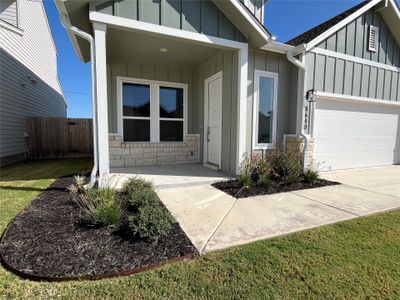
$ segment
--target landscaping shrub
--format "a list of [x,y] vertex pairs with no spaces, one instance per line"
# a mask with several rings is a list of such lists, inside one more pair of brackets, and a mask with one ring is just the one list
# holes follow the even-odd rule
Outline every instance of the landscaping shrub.
[[251,187],[252,183],[252,178],[248,175],[240,175],[238,178],[239,181],[243,186],[247,188]]
[[305,181],[311,184],[311,185],[315,185],[319,180],[319,172],[317,170],[310,168],[306,169],[303,174],[304,181]]
[[280,149],[280,147],[276,147],[274,151],[268,158],[272,166],[273,171],[273,175],[276,179],[281,180],[289,184],[295,182],[300,181],[303,170],[301,157],[301,153],[298,151],[289,149],[285,152]]
[[74,177],[75,183],[68,187],[68,189],[71,193],[76,195],[84,193],[85,189],[84,187],[86,182],[86,177],[78,175],[77,175],[75,176]]
[[148,240],[157,243],[160,238],[167,236],[170,232],[172,228],[174,221],[173,217],[159,203],[155,205],[146,205],[139,207],[138,212],[136,215],[129,217],[129,226],[133,234],[139,236],[140,238]]
[[82,219],[86,222],[91,225],[98,226],[107,226],[116,224],[120,219],[125,209],[125,206],[123,202],[118,196],[115,190],[108,188],[101,188],[97,189],[90,189],[75,199],[76,202],[79,206],[81,210],[82,215]]
[[262,186],[267,187],[274,184],[273,183],[273,182],[268,175],[264,174],[261,174],[259,177],[259,181],[258,181]]
[[139,177],[135,177],[128,180],[124,185],[121,191],[122,195],[126,200],[131,208],[135,209],[139,209],[141,207],[148,205],[152,205],[158,203],[158,197],[154,191],[154,187],[152,183],[143,179]]
[[270,161],[266,159],[263,159],[262,155],[259,153],[253,153],[252,155],[244,160],[242,164],[242,175],[244,175],[250,177],[252,181],[256,182],[258,181],[260,176],[263,175],[270,176],[272,171],[272,167]]

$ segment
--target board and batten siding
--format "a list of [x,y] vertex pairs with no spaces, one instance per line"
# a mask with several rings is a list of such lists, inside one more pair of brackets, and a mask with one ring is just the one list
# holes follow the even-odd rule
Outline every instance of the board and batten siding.
[[25,117],[30,116],[59,117],[65,117],[67,107],[57,75],[57,54],[42,2],[38,1],[18,0],[19,10],[19,27],[23,32],[19,33],[0,27],[0,43],[2,48],[0,54],[0,157],[4,163],[3,158],[22,154],[26,151],[24,134],[25,130]]
[[244,4],[253,15],[257,18],[260,23],[263,23],[264,19],[264,4],[265,0],[237,0]]
[[1,0],[0,3],[0,20],[4,21],[16,27],[18,26],[17,5],[17,4],[16,0]]
[[193,130],[201,136],[200,140],[201,144],[200,159],[203,160],[204,142],[204,105],[205,80],[221,71],[222,71],[222,132],[221,167],[222,171],[232,174],[236,173],[237,134],[238,130],[237,118],[238,100],[238,54],[234,51],[221,51],[206,61],[196,70],[195,75],[197,79],[197,100],[193,107],[196,112],[193,116],[197,120],[194,120],[194,126]]
[[288,61],[285,55],[277,54],[261,50],[249,49],[248,72],[248,96],[247,119],[247,152],[251,153],[252,148],[253,126],[254,82],[254,75],[256,70],[259,70],[277,73],[279,77],[278,81],[277,120],[277,143],[282,144],[284,134],[295,134],[296,132],[297,101],[298,71],[294,65]]
[[[308,69],[308,89],[313,89],[324,92],[375,99],[380,99],[394,101],[400,101],[400,48],[380,14],[371,9],[324,41],[313,50],[306,54],[305,58]],[[370,24],[379,27],[379,38],[378,51],[374,52],[368,51],[368,28]],[[322,53],[317,49],[324,49]],[[341,57],[340,53],[346,55]]]
[[109,0],[95,6],[96,11],[103,13],[131,19],[183,30],[194,32],[241,42],[245,42],[246,38],[232,23],[215,5],[211,0],[190,0],[192,1],[179,0]]
[[[400,67],[400,48],[386,23],[379,12],[375,12],[375,7],[363,14],[353,21],[319,44],[317,47],[353,56],[396,67]],[[378,43],[379,47],[377,52],[368,51],[368,33],[370,24],[377,27],[379,31],[378,37],[379,37]]]

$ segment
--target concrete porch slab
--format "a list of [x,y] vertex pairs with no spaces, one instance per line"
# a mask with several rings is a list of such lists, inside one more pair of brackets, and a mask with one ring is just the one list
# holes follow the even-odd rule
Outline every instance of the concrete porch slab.
[[356,217],[355,215],[335,208],[328,207],[325,205],[291,193],[283,193],[279,194],[239,199],[208,243],[204,252],[208,252],[255,241],[269,238],[315,227],[349,219]]
[[220,181],[231,179],[230,176],[222,172],[218,172],[210,169],[198,164],[186,164],[182,165],[151,166],[141,167],[117,168],[111,169],[109,177],[107,178],[109,185],[116,188],[120,188],[126,180],[134,176],[139,176],[152,182],[156,187],[158,189],[172,188],[189,186],[208,185]]
[[164,189],[158,190],[158,194],[161,200],[174,216],[197,249],[200,253],[226,214],[235,202],[235,199],[211,186],[206,185],[186,188]]

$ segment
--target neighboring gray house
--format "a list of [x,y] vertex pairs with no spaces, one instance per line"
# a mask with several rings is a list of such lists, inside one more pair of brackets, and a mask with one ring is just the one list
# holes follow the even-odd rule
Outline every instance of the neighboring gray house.
[[[90,1],[56,0],[62,21],[67,29],[79,57],[86,62],[92,60],[95,96],[96,164],[94,171],[103,177],[113,172],[114,168],[151,165],[198,163],[233,174],[238,174],[243,159],[253,151],[271,150],[278,144],[300,147],[304,152],[304,161],[307,166],[313,161],[325,161],[326,169],[398,163],[400,98],[398,94],[399,63],[397,50],[400,43],[400,15],[396,2],[375,0],[365,2],[324,25],[286,44],[277,43],[263,24],[265,0],[128,0]],[[376,158],[355,163],[348,160],[340,163],[345,148],[348,154],[365,151],[351,142],[359,127],[365,128],[371,136],[382,135],[381,144],[384,151],[376,150]],[[364,76],[366,66],[376,71],[376,87],[368,86],[375,94],[364,95],[364,82],[373,71]],[[377,16],[371,22],[378,22],[369,35],[369,18],[363,16],[373,13]],[[365,123],[358,123],[364,116],[377,126],[364,127]],[[355,132],[346,131],[342,124],[350,120],[354,123],[349,125]],[[369,40],[385,50],[370,49]],[[390,96],[384,91],[390,75]],[[335,148],[327,142],[326,135],[335,140]],[[317,100],[316,108],[306,100],[306,92],[309,100]],[[363,48],[356,52],[348,49],[351,45]],[[381,60],[381,50],[390,58]],[[381,68],[386,76],[381,84]],[[337,155],[324,155],[332,149]],[[335,131],[341,124],[343,131]],[[370,135],[361,143],[370,141]],[[365,56],[357,57],[358,51]],[[352,73],[344,72],[351,67]],[[360,36],[361,43],[354,40]],[[320,63],[320,56],[326,60]]]
[[0,166],[25,159],[26,147],[26,117],[32,116],[55,117],[65,117],[67,107],[57,73],[57,52],[50,29],[42,1],[16,0],[0,0],[0,133]]

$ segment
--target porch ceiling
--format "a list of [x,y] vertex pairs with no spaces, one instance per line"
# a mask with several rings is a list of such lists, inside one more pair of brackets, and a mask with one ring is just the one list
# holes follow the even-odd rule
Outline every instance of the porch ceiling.
[[[137,58],[172,64],[178,64],[188,66],[198,66],[221,49],[205,46],[185,41],[179,41],[175,39],[151,35],[111,28],[109,28],[107,32],[107,55],[113,59],[124,59]],[[167,52],[161,52],[162,47],[163,48],[167,49]]]

